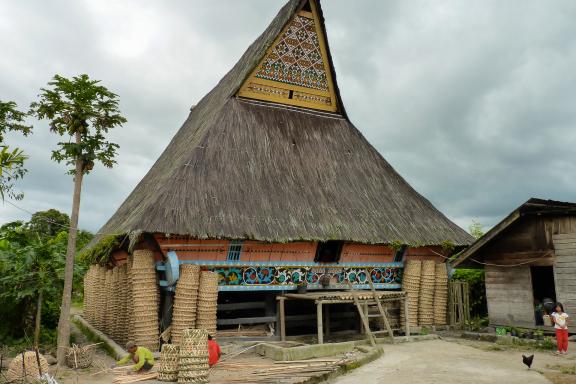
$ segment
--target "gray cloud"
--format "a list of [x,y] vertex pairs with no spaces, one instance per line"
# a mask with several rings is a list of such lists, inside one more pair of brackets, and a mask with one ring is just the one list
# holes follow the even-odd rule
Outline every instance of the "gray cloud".
[[[575,201],[576,108],[576,4],[570,0],[528,1],[388,1],[366,0],[359,2],[332,0],[323,2],[330,45],[344,102],[353,122],[392,165],[422,194],[464,228],[475,218],[489,227],[531,196]],[[110,216],[154,162],[185,119],[190,107],[211,89],[269,23],[284,1],[251,0],[189,1],[84,1],[60,0],[50,2],[8,0],[0,3],[0,33],[4,55],[0,56],[0,99],[11,99],[26,107],[55,73],[70,76],[86,72],[120,95],[121,107],[130,122],[112,134],[112,139],[121,145],[117,166],[110,170],[100,167],[85,179],[80,226],[96,231]],[[51,151],[58,139],[48,132],[46,122],[35,122],[35,133],[31,138],[8,137],[9,143],[22,146],[30,156],[28,176],[18,185],[27,195],[18,205],[32,211],[54,207],[69,212],[72,181],[64,167],[49,160]],[[0,221],[25,218],[29,215],[6,204],[0,209]]]

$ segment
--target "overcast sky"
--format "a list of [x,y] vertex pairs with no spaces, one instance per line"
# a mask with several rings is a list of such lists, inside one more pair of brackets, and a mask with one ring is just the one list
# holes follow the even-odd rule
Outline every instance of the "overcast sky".
[[[473,218],[490,227],[531,196],[576,202],[576,0],[428,0],[325,0],[323,4],[328,36],[342,97],[352,122],[409,183],[450,218],[467,230]],[[70,76],[87,73],[121,97],[120,107],[129,122],[110,136],[121,146],[115,169],[98,168],[85,179],[79,226],[95,232],[109,218],[151,166],[187,117],[190,106],[196,104],[238,60],[247,47],[267,26],[285,1],[281,0],[85,0],[1,0],[0,5],[0,100],[15,100],[24,110],[55,73]],[[7,143],[20,146],[31,156],[27,163],[29,173],[18,185],[26,197],[15,204],[32,212],[53,208],[69,213],[73,185],[64,165],[50,161],[50,153],[57,141],[44,122],[35,122],[34,134],[25,140],[10,134]],[[5,203],[0,206],[0,222],[29,218],[28,214]]]

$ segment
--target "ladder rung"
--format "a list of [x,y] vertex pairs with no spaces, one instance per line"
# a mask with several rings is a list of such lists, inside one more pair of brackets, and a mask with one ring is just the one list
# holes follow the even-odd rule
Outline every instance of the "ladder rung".
[[372,334],[387,333],[389,332],[386,330],[380,330],[378,331],[371,331]]
[[380,318],[383,316],[380,314],[370,314],[366,316],[369,318]]

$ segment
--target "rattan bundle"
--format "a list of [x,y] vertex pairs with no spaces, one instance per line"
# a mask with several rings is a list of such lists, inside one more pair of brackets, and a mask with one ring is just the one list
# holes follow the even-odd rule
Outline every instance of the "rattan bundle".
[[84,296],[83,315],[82,313],[84,319],[91,324],[94,324],[94,307],[95,309],[94,301],[95,285],[97,277],[97,265],[91,265],[84,277]]
[[107,270],[106,267],[98,266],[97,270],[96,287],[98,293],[94,301],[94,326],[101,331],[104,332],[105,323],[105,319],[106,297],[107,292],[105,287]]
[[132,282],[132,258],[130,255],[127,261],[127,279],[126,300],[127,322],[128,329],[127,336],[127,340],[134,340],[134,317],[133,313],[134,305],[133,307]]
[[[417,260],[406,261],[403,276],[403,284],[402,288],[406,293],[409,305],[408,304],[409,312],[409,322],[411,326],[415,327],[418,325],[419,297],[422,262]],[[401,306],[401,319],[402,325],[404,325],[406,315],[404,312],[404,306]]]
[[218,290],[218,274],[207,271],[202,271],[200,277],[200,284],[198,292],[198,300],[196,322],[196,328],[207,330],[210,335],[215,335],[217,326],[217,312]]
[[133,339],[136,344],[142,346],[154,351],[158,351],[159,335],[158,312],[159,301],[158,298],[158,287],[154,263],[154,256],[152,251],[146,250],[136,250],[133,255],[133,262],[131,271],[132,283],[133,317]]
[[180,276],[176,288],[171,329],[171,339],[173,344],[180,344],[183,329],[196,328],[198,289],[200,282],[200,267],[196,265],[185,264],[180,266]]
[[111,330],[113,322],[112,302],[113,288],[113,281],[112,283],[113,275],[113,270],[109,268],[106,272],[105,283],[103,289],[105,293],[105,306],[103,307],[104,311],[103,324],[101,331],[110,337],[111,334]]
[[[6,373],[6,379],[8,383],[37,383],[39,376],[48,372],[48,364],[45,358],[40,354],[37,355],[35,351],[29,351],[17,355],[11,362],[8,367],[8,371]],[[38,367],[38,359],[40,363]]]
[[440,263],[436,265],[435,290],[434,295],[434,325],[446,325],[447,321],[447,309],[448,287],[448,275],[445,263]]
[[112,280],[112,291],[110,299],[111,303],[111,308],[113,312],[111,316],[112,322],[110,325],[110,334],[113,340],[120,343],[121,333],[121,311],[122,305],[120,301],[120,294],[121,290],[120,283],[120,267],[116,267],[113,269]]
[[125,264],[119,267],[119,276],[118,280],[119,284],[118,297],[118,301],[119,305],[117,317],[118,318],[117,322],[118,342],[122,345],[129,341],[128,336],[129,323],[127,305],[128,296],[127,295],[127,265]]
[[73,344],[68,350],[66,356],[66,362],[68,367],[73,368],[86,368],[92,365],[94,354],[93,345],[83,347]]
[[171,344],[163,344],[161,351],[160,361],[158,365],[158,380],[163,381],[171,381],[169,382],[177,381],[178,377],[179,351],[179,347],[175,345]]
[[419,299],[418,320],[420,326],[430,326],[434,324],[434,302],[435,280],[435,262],[431,260],[422,261],[421,281]]
[[179,352],[178,383],[208,383],[209,366],[208,361],[208,345],[207,343],[208,331],[200,329],[185,329],[182,335],[182,339]]

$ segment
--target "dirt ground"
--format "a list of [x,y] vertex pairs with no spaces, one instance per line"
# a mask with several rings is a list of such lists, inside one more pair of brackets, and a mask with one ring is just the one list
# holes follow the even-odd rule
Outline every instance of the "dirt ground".
[[500,350],[490,343],[454,340],[450,341],[440,340],[426,341],[385,346],[385,355],[379,359],[332,381],[333,384],[382,383],[391,381],[398,382],[408,382],[412,384],[454,384],[468,383],[481,384],[485,383],[530,384],[559,383],[558,384],[576,383],[576,375],[562,375],[548,368],[553,365],[572,365],[576,363],[574,355],[556,356],[549,352],[536,351],[532,369],[528,370],[522,363],[522,354],[528,352],[516,350]]

